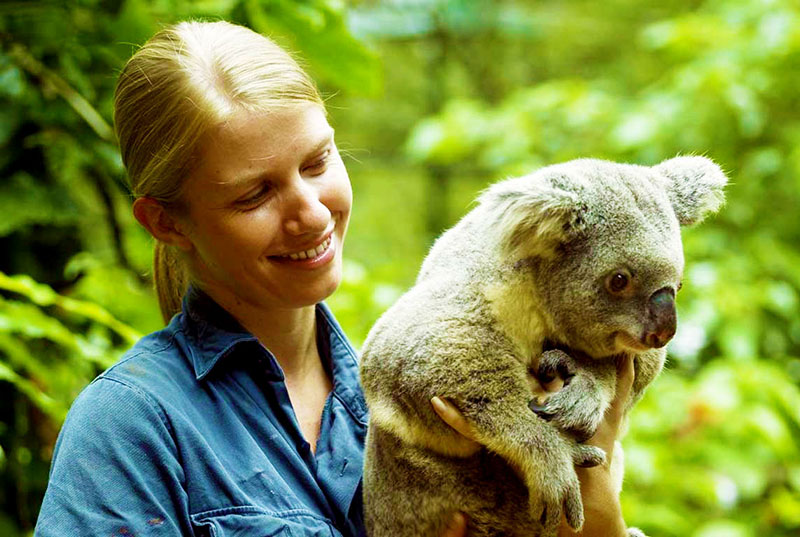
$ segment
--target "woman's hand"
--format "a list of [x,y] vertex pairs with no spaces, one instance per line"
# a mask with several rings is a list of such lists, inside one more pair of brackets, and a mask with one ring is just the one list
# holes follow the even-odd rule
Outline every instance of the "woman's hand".
[[476,440],[471,427],[459,410],[451,403],[438,397],[434,397],[430,400],[434,410],[443,421],[457,432],[464,437],[466,446],[467,444],[472,453],[468,453],[467,456],[477,453],[482,447]]
[[[477,453],[482,447],[475,439],[472,429],[459,410],[449,402],[438,397],[431,398],[431,403],[437,415],[448,425],[464,437],[466,443],[471,444],[472,454]],[[467,533],[467,521],[464,513],[456,512],[451,517],[441,537],[466,537]]]
[[607,454],[606,462],[602,465],[590,468],[575,467],[580,483],[584,509],[585,522],[581,532],[576,533],[563,521],[559,533],[560,537],[565,537],[579,535],[585,537],[627,537],[628,533],[622,515],[618,497],[614,489],[610,471],[615,442],[618,438],[623,417],[634,379],[633,357],[625,356],[617,365],[617,378],[616,395],[595,434],[585,443],[602,448]]
[[440,537],[466,537],[467,533],[467,523],[466,518],[461,512],[456,512],[451,518],[446,528]]

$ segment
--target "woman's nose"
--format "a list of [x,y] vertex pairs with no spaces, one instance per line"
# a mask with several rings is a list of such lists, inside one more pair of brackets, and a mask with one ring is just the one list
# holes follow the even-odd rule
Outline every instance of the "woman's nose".
[[319,233],[325,231],[331,219],[331,213],[327,206],[321,201],[320,192],[317,186],[308,181],[298,177],[292,184],[285,206],[284,227],[286,232],[296,236],[308,233]]

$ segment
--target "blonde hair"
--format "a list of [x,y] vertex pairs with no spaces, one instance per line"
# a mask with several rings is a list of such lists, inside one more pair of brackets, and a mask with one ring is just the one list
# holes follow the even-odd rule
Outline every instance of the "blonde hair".
[[[198,148],[204,135],[239,111],[262,113],[275,108],[310,101],[324,107],[314,83],[289,54],[269,39],[247,28],[224,22],[187,21],[170,26],[158,32],[131,57],[121,72],[115,92],[114,124],[133,196],[153,198],[170,210],[179,210],[184,181],[198,161]],[[156,240],[154,256],[153,278],[162,314],[166,322],[181,309],[181,300],[189,281],[189,274],[184,261],[175,248]]]

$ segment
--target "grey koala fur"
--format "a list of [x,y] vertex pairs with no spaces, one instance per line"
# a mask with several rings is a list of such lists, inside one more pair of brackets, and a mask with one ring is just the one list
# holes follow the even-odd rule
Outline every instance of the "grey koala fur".
[[[605,459],[602,450],[576,441],[592,435],[615,394],[617,356],[634,354],[635,379],[628,410],[663,367],[666,343],[675,330],[674,298],[681,280],[684,263],[679,226],[695,223],[721,206],[726,178],[718,166],[704,157],[677,157],[650,167],[584,159],[546,167],[526,176],[496,183],[480,197],[478,206],[438,239],[424,262],[415,285],[382,316],[372,329],[362,350],[361,375],[370,414],[364,469],[365,522],[370,537],[439,536],[455,510],[468,515],[470,536],[555,536],[562,514],[574,529],[583,526],[583,509],[574,464],[597,465]],[[434,414],[430,401],[433,396],[448,398],[462,413],[484,449],[474,455],[469,443]],[[537,406],[535,396],[543,394],[537,376],[550,376],[555,371],[569,379],[565,387]],[[621,485],[621,459],[615,448],[612,469]],[[619,292],[619,272],[629,283]]]

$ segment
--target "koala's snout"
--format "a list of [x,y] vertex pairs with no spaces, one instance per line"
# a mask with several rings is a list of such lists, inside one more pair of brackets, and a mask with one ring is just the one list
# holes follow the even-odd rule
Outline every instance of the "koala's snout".
[[650,347],[657,348],[663,347],[675,335],[677,320],[674,291],[671,287],[666,287],[657,291],[649,298],[648,305],[648,320],[646,325],[642,343]]

